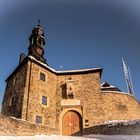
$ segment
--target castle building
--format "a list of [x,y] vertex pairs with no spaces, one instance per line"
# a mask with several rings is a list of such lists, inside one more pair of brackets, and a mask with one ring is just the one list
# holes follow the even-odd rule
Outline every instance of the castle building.
[[58,71],[55,70],[48,65],[44,56],[44,49],[45,43],[44,32],[39,23],[37,26],[35,26],[29,38],[28,56],[21,54],[19,64],[6,80],[7,85],[5,91],[2,106],[2,114],[7,116],[11,116],[25,120],[29,122],[43,125],[47,126],[51,128],[56,128],[61,135],[65,135],[84,134],[84,130],[87,128],[92,128],[92,126],[101,124],[109,120],[132,120],[140,118],[140,105],[138,101],[130,94],[121,92],[118,88],[110,86],[107,82],[101,85],[100,81],[102,73],[103,68],[96,68],[76,70]]

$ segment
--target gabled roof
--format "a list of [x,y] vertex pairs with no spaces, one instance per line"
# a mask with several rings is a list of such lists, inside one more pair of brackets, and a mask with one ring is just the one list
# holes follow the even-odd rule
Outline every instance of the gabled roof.
[[53,73],[57,75],[64,75],[73,74],[71,75],[78,74],[83,74],[96,72],[100,72],[100,76],[101,76],[103,68],[102,67],[96,68],[84,69],[74,70],[70,70],[58,71],[48,66],[48,65],[37,60],[32,56],[26,56],[24,59],[17,67],[9,76],[6,80],[7,82],[21,67],[25,64],[27,64],[25,63],[29,60],[48,70]]
[[107,82],[103,82],[101,85],[102,88],[109,87],[116,87],[112,85]]

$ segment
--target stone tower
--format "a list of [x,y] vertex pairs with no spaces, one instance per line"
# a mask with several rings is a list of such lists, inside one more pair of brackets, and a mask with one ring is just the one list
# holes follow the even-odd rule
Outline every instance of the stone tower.
[[[31,78],[32,66],[32,62],[30,62],[31,58],[33,58],[41,63],[48,65],[47,64],[46,60],[44,57],[44,44],[45,46],[44,32],[41,26],[39,21],[38,20],[38,24],[34,27],[30,36],[29,39],[28,55],[25,58],[25,54],[21,53],[20,57],[19,64],[16,68],[10,75],[6,80],[7,83],[3,100],[2,107],[2,114],[15,117],[24,119],[23,118],[27,120],[27,112],[29,103],[28,99],[30,90]],[[23,109],[26,108],[25,110]]]

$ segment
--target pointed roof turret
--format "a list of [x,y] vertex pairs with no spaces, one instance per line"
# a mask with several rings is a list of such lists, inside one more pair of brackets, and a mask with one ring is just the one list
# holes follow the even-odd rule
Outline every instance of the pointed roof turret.
[[38,24],[34,27],[30,36],[29,39],[30,44],[28,50],[28,55],[30,55],[34,57],[38,60],[44,63],[46,63],[46,59],[44,57],[44,47],[45,45],[44,32],[40,24],[40,20],[38,18]]

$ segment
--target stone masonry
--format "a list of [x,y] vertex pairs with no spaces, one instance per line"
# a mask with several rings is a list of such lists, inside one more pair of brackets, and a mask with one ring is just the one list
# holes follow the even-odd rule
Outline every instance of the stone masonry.
[[[26,120],[30,122],[35,123],[36,116],[42,116],[42,124],[47,127],[54,128],[59,130],[59,134],[62,134],[62,123],[63,115],[67,112],[71,110],[78,112],[82,118],[82,129],[84,134],[84,129],[90,128],[95,125],[103,124],[106,120],[132,120],[140,118],[140,105],[138,101],[134,97],[129,94],[118,92],[111,91],[109,92],[105,91],[101,91],[100,80],[100,76],[101,74],[99,70],[87,71],[84,73],[69,73],[58,73],[53,71],[43,64],[29,57],[23,61],[24,65],[20,68],[8,82],[8,86],[6,88],[2,110],[2,114],[17,117]],[[18,91],[16,94],[21,97],[19,102],[14,105],[20,108],[14,108],[13,112],[8,110],[10,99],[12,96],[10,91],[14,88],[14,91]],[[65,85],[67,80],[72,79],[74,82],[74,98],[68,100],[65,95],[66,93]],[[48,105],[42,105],[41,100],[41,96],[46,96],[48,100]],[[40,72],[44,73],[46,77],[46,81],[40,81],[39,76]],[[17,83],[16,81],[17,86],[13,85],[13,78],[17,76]],[[86,124],[86,120],[88,120],[88,125]],[[13,113],[15,109],[15,114]]]
[[45,43],[43,30],[39,24],[33,29],[33,30],[31,35],[29,39],[30,43],[28,50],[28,54],[24,59],[24,55],[22,55],[22,59],[17,67],[9,76],[6,81],[7,85],[5,90],[4,97],[2,105],[2,113],[3,115],[15,117],[29,122],[34,123],[40,124],[47,128],[48,131],[51,132],[51,130],[57,130],[57,134],[65,135],[84,134],[89,133],[86,131],[96,125],[100,125],[109,120],[131,120],[140,119],[140,104],[135,97],[129,94],[118,91],[102,91],[100,81],[102,73],[102,68],[96,68],[77,70],[57,71],[49,67],[44,56],[44,47]]

